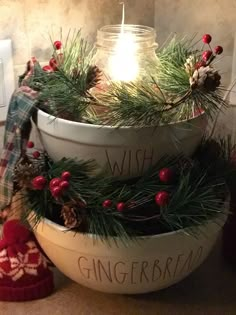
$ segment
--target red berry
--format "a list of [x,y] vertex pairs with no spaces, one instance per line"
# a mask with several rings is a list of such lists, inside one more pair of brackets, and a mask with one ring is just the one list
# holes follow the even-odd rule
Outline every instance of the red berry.
[[194,117],[198,116],[204,113],[204,110],[201,108],[196,108],[194,111]]
[[210,43],[212,39],[211,35],[207,34],[204,34],[206,35],[203,35],[202,39],[203,43],[208,44]]
[[215,54],[220,55],[223,51],[223,47],[221,46],[216,46],[214,49]]
[[198,68],[205,67],[206,66],[206,62],[204,61],[200,61],[195,64],[195,69],[200,69]]
[[58,40],[54,42],[54,48],[57,50],[61,49],[62,45],[61,41],[58,41]]
[[61,178],[66,181],[68,181],[71,177],[71,173],[69,171],[65,171],[61,174]]
[[69,187],[69,182],[65,180],[64,180],[60,182],[59,187],[64,191],[68,189]]
[[51,191],[54,187],[58,187],[60,185],[61,181],[61,179],[59,178],[54,178],[50,181],[49,186]]
[[32,154],[34,159],[38,159],[40,156],[40,152],[38,151],[34,151],[33,154]]
[[121,212],[125,210],[125,203],[123,202],[121,202],[117,204],[116,207],[119,212]]
[[39,190],[43,190],[47,182],[46,178],[42,176],[38,176],[36,177],[32,180],[32,184],[34,188],[35,189]]
[[42,71],[49,72],[53,72],[53,68],[49,65],[45,65],[42,69],[44,70]]
[[49,65],[52,67],[56,65],[57,63],[56,59],[53,57],[49,60]]
[[169,168],[164,168],[160,170],[159,173],[159,177],[162,182],[166,183],[170,182],[173,178],[173,171]]
[[103,205],[104,208],[110,208],[112,205],[112,201],[108,199],[109,200],[105,200],[102,205]]
[[161,191],[157,193],[155,197],[155,200],[156,204],[160,206],[164,206],[168,204],[169,198],[169,193],[165,191]]
[[202,58],[204,61],[208,61],[209,59],[212,55],[212,51],[208,50],[206,52],[205,50],[202,54]]
[[34,142],[30,141],[28,141],[27,146],[27,148],[33,148],[34,146]]
[[57,69],[57,63],[56,59],[52,57],[49,62],[49,64],[55,72]]
[[60,197],[62,193],[62,189],[58,186],[54,187],[51,189],[51,194],[52,194],[54,198],[56,198]]

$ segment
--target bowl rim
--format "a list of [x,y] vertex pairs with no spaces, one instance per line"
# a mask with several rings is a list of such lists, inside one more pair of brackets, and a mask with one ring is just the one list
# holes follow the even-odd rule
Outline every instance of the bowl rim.
[[[175,234],[179,234],[192,235],[186,231],[193,229],[197,231],[199,228],[204,227],[204,228],[208,225],[213,224],[217,226],[219,230],[222,229],[226,221],[228,216],[227,213],[221,212],[216,215],[216,217],[208,220],[198,226],[195,226],[183,228],[178,230],[159,234],[150,235],[136,236],[132,239],[131,237],[130,241],[134,240],[135,241],[143,240],[148,239],[158,239],[163,237],[177,235]],[[46,217],[42,217],[40,221],[36,223],[36,229],[39,224],[44,224],[44,223],[52,228],[57,231],[62,232],[68,233],[69,232],[73,233],[73,235],[77,235],[84,236],[89,238],[93,238],[95,240],[99,239],[99,235],[91,234],[93,233],[88,233],[76,232],[61,225],[52,221]],[[110,237],[106,240],[112,240],[119,241],[121,237],[115,236],[108,236]],[[35,216],[34,211],[32,211],[30,215]],[[32,216],[29,220],[29,221],[32,220]],[[221,221],[222,225],[218,222]]]
[[189,119],[181,120],[177,122],[172,122],[155,126],[146,126],[142,127],[128,126],[120,126],[102,125],[92,124],[63,119],[55,116],[46,112],[39,108],[37,108],[37,115],[39,114],[45,118],[51,119],[50,123],[56,120],[62,123],[67,124],[74,126],[80,126],[86,128],[98,129],[117,130],[127,130],[131,129],[135,130],[150,129],[160,128],[176,125],[183,123],[190,123],[191,121],[195,121],[201,118],[206,119],[207,118],[206,113],[205,111]]

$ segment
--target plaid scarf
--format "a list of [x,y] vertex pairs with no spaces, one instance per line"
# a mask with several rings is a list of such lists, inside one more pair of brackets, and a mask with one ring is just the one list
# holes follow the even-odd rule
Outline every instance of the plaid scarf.
[[13,179],[15,166],[22,154],[26,149],[27,142],[30,134],[31,128],[31,119],[32,115],[36,108],[35,106],[37,93],[28,87],[22,86],[13,93],[9,106],[7,118],[5,128],[4,145],[0,160],[0,210],[2,210],[8,206],[11,202],[13,194]]

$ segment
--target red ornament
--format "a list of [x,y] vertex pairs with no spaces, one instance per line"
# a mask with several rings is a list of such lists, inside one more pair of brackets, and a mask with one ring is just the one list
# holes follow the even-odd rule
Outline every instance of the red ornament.
[[39,190],[43,190],[47,182],[46,178],[42,176],[38,176],[36,177],[32,180],[32,182],[33,188]]
[[212,51],[208,50],[206,52],[205,50],[202,54],[202,58],[204,61],[208,61],[209,59],[212,55]]
[[58,40],[53,43],[55,44],[53,44],[55,49],[57,50],[61,49],[62,45],[61,41],[58,41]]
[[45,65],[42,69],[44,70],[42,71],[49,72],[53,72],[53,68],[49,65]]
[[34,159],[38,159],[40,156],[40,152],[38,151],[34,151],[33,154],[32,154]]
[[157,193],[155,197],[155,201],[157,205],[162,206],[164,206],[168,204],[169,200],[169,193],[165,191],[161,191]]
[[68,189],[69,187],[69,182],[65,180],[64,180],[60,182],[59,187],[64,191]]
[[54,187],[51,189],[51,193],[54,198],[56,198],[60,197],[62,193],[62,189],[58,186],[55,187]]
[[68,171],[64,171],[61,175],[62,180],[68,181],[71,177],[71,173]]
[[206,66],[206,62],[204,61],[200,61],[195,64],[195,69],[197,70],[202,67],[205,67]]
[[112,205],[112,201],[108,199],[109,200],[105,200],[102,205],[103,205],[104,208],[110,208]]
[[168,182],[172,181],[173,177],[173,171],[169,168],[164,168],[160,170],[159,173],[159,177],[161,181],[165,183],[170,183]]
[[208,44],[210,43],[212,39],[211,35],[207,34],[204,34],[206,35],[203,35],[202,39],[203,43]]
[[59,187],[60,183],[61,183],[61,179],[59,178],[54,178],[50,181],[49,186],[51,191],[54,187]]
[[126,207],[124,202],[121,202],[117,204],[116,207],[119,212],[123,212],[125,210],[125,206]]
[[30,149],[34,147],[34,142],[30,141],[28,141],[27,146],[27,148],[31,148]]
[[57,69],[57,60],[56,59],[52,57],[49,62],[49,64],[55,72]]
[[196,108],[195,110],[194,108],[194,117],[198,116],[204,113],[204,109],[200,108]]
[[223,50],[223,47],[221,46],[216,46],[214,49],[215,54],[218,55],[222,54]]

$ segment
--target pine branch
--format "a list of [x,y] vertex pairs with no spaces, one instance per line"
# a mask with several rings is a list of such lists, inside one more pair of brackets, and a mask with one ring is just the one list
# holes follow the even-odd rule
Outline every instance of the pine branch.
[[[92,87],[98,82],[100,74],[98,68],[92,65],[92,58],[94,54],[94,50],[92,46],[81,37],[81,31],[74,31],[73,33],[69,32],[63,48],[63,53],[57,53],[54,47],[53,55],[55,66],[56,67],[55,71],[49,72],[43,71],[39,64],[35,64],[33,76],[31,76],[28,83],[30,87],[38,91],[39,91],[38,100],[40,108],[49,113],[57,117],[61,117],[70,120],[81,121],[91,103],[92,98],[88,91]],[[52,44],[53,48],[53,40],[51,38]]]
[[[45,174],[49,183],[52,178],[59,177],[64,170],[70,171],[72,175],[68,192],[58,200],[54,199],[48,189],[40,191],[28,190],[26,197],[29,209],[33,209],[36,213],[36,218],[46,217],[62,225],[60,214],[63,204],[73,200],[84,200],[83,208],[78,208],[78,216],[82,213],[86,221],[86,229],[81,230],[80,226],[76,231],[92,233],[103,239],[119,237],[124,240],[140,235],[155,234],[195,226],[199,226],[225,212],[224,205],[227,192],[226,183],[228,176],[229,164],[234,173],[234,179],[236,174],[236,168],[226,160],[226,156],[217,151],[214,159],[205,153],[205,149],[211,150],[211,145],[203,143],[200,150],[201,154],[196,154],[194,160],[181,156],[175,157],[164,157],[141,178],[124,181],[108,177],[103,174],[95,175],[96,165],[92,162],[79,162],[74,160],[64,159],[55,163],[46,158]],[[171,195],[169,205],[158,207],[155,202],[156,193],[165,190]],[[164,166],[173,170],[174,180],[167,184],[160,181],[159,172]],[[124,212],[117,212],[116,205],[122,201],[125,205]],[[104,208],[103,204],[104,200],[112,200],[110,208]],[[225,152],[226,143],[220,142],[220,148]],[[211,163],[202,163],[204,158],[210,159]],[[215,172],[216,166],[219,171]]]

